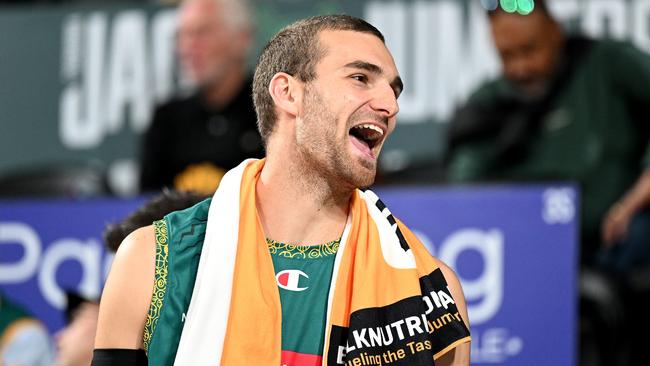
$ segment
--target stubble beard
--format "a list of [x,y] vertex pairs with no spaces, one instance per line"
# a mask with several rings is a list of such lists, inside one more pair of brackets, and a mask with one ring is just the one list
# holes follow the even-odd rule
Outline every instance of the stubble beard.
[[[349,153],[349,143],[347,134],[343,139],[337,136],[337,118],[330,110],[320,94],[313,87],[308,84],[305,91],[303,123],[299,126],[296,135],[298,149],[305,162],[305,174],[325,176],[332,184],[344,187],[357,188],[370,186],[374,182],[376,173],[376,165],[361,159]],[[350,117],[350,121],[354,121],[354,114]],[[348,123],[348,128],[352,125]]]

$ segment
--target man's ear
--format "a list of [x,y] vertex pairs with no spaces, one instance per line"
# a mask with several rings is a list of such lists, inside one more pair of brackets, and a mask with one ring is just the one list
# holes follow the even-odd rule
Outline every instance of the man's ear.
[[280,72],[275,74],[269,84],[269,92],[274,102],[278,114],[285,113],[295,117],[299,114],[300,108],[302,103],[303,87],[303,83],[287,73]]

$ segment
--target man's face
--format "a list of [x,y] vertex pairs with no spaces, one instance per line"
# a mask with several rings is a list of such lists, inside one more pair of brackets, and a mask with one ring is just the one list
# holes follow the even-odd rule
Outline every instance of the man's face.
[[178,52],[184,70],[199,87],[208,87],[219,84],[233,68],[244,63],[249,43],[248,36],[245,31],[236,29],[224,21],[225,17],[221,16],[223,11],[218,4],[211,0],[200,0],[198,1],[190,1],[181,7],[179,15]]
[[544,94],[556,68],[560,52],[562,36],[559,27],[548,15],[541,12],[534,12],[526,16],[499,12],[490,18],[494,42],[502,62],[504,75],[514,86],[528,98],[535,98]]
[[60,366],[74,366],[89,365],[92,359],[92,354],[94,346],[94,342],[97,326],[99,305],[94,303],[86,302],[81,304],[74,314],[70,324],[56,334],[57,356],[55,365]]
[[297,119],[296,142],[299,152],[314,168],[352,187],[365,187],[373,183],[376,175],[377,159],[385,139],[395,128],[398,109],[397,98],[402,89],[402,84],[392,57],[382,41],[371,34],[349,31],[322,31],[319,35],[319,44],[326,52],[315,68],[316,78],[306,84],[302,107]]

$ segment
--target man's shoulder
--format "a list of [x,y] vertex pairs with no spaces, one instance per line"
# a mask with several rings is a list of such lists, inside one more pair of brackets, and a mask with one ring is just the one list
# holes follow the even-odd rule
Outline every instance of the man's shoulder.
[[160,135],[174,137],[179,131],[177,126],[179,121],[189,120],[190,116],[195,114],[199,107],[193,96],[186,96],[184,97],[178,96],[157,105],[154,109],[151,123],[148,129],[148,134]]
[[501,75],[485,81],[481,84],[472,92],[467,100],[467,104],[488,104],[496,100],[505,95],[507,95],[510,90],[505,80]]
[[180,210],[179,210],[168,213],[166,217],[169,221],[172,217],[174,221],[177,219],[207,221],[207,218],[212,199],[212,197],[209,197],[191,206]]
[[[207,223],[209,210],[212,198],[208,198],[190,207],[182,210],[172,212],[166,215],[164,221],[165,231],[169,237],[170,242],[177,246],[184,247],[189,239],[193,247],[198,240],[202,242],[207,228]],[[157,230],[160,231],[159,227]]]
[[592,43],[595,48],[604,52],[613,52],[618,51],[629,48],[636,48],[631,42],[625,40],[611,39],[599,39],[597,40],[592,40]]
[[159,104],[156,106],[156,110],[168,111],[173,110],[177,110],[195,106],[199,104],[199,98],[197,93],[193,93],[191,94],[179,95],[175,95]]
[[647,58],[649,55],[630,42],[625,40],[606,39],[592,40],[592,50],[591,55],[596,59],[608,63],[615,61],[625,60],[625,59],[630,57],[641,58]]

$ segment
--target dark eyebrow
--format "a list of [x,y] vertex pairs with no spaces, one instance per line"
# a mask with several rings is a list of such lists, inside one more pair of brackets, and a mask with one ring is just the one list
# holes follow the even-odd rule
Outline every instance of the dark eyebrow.
[[[349,63],[344,66],[347,68],[353,68],[365,70],[373,74],[379,75],[383,75],[383,69],[377,65],[364,61],[357,60]],[[398,75],[391,81],[390,85],[393,90],[397,99],[403,90],[403,84],[402,80]]]

